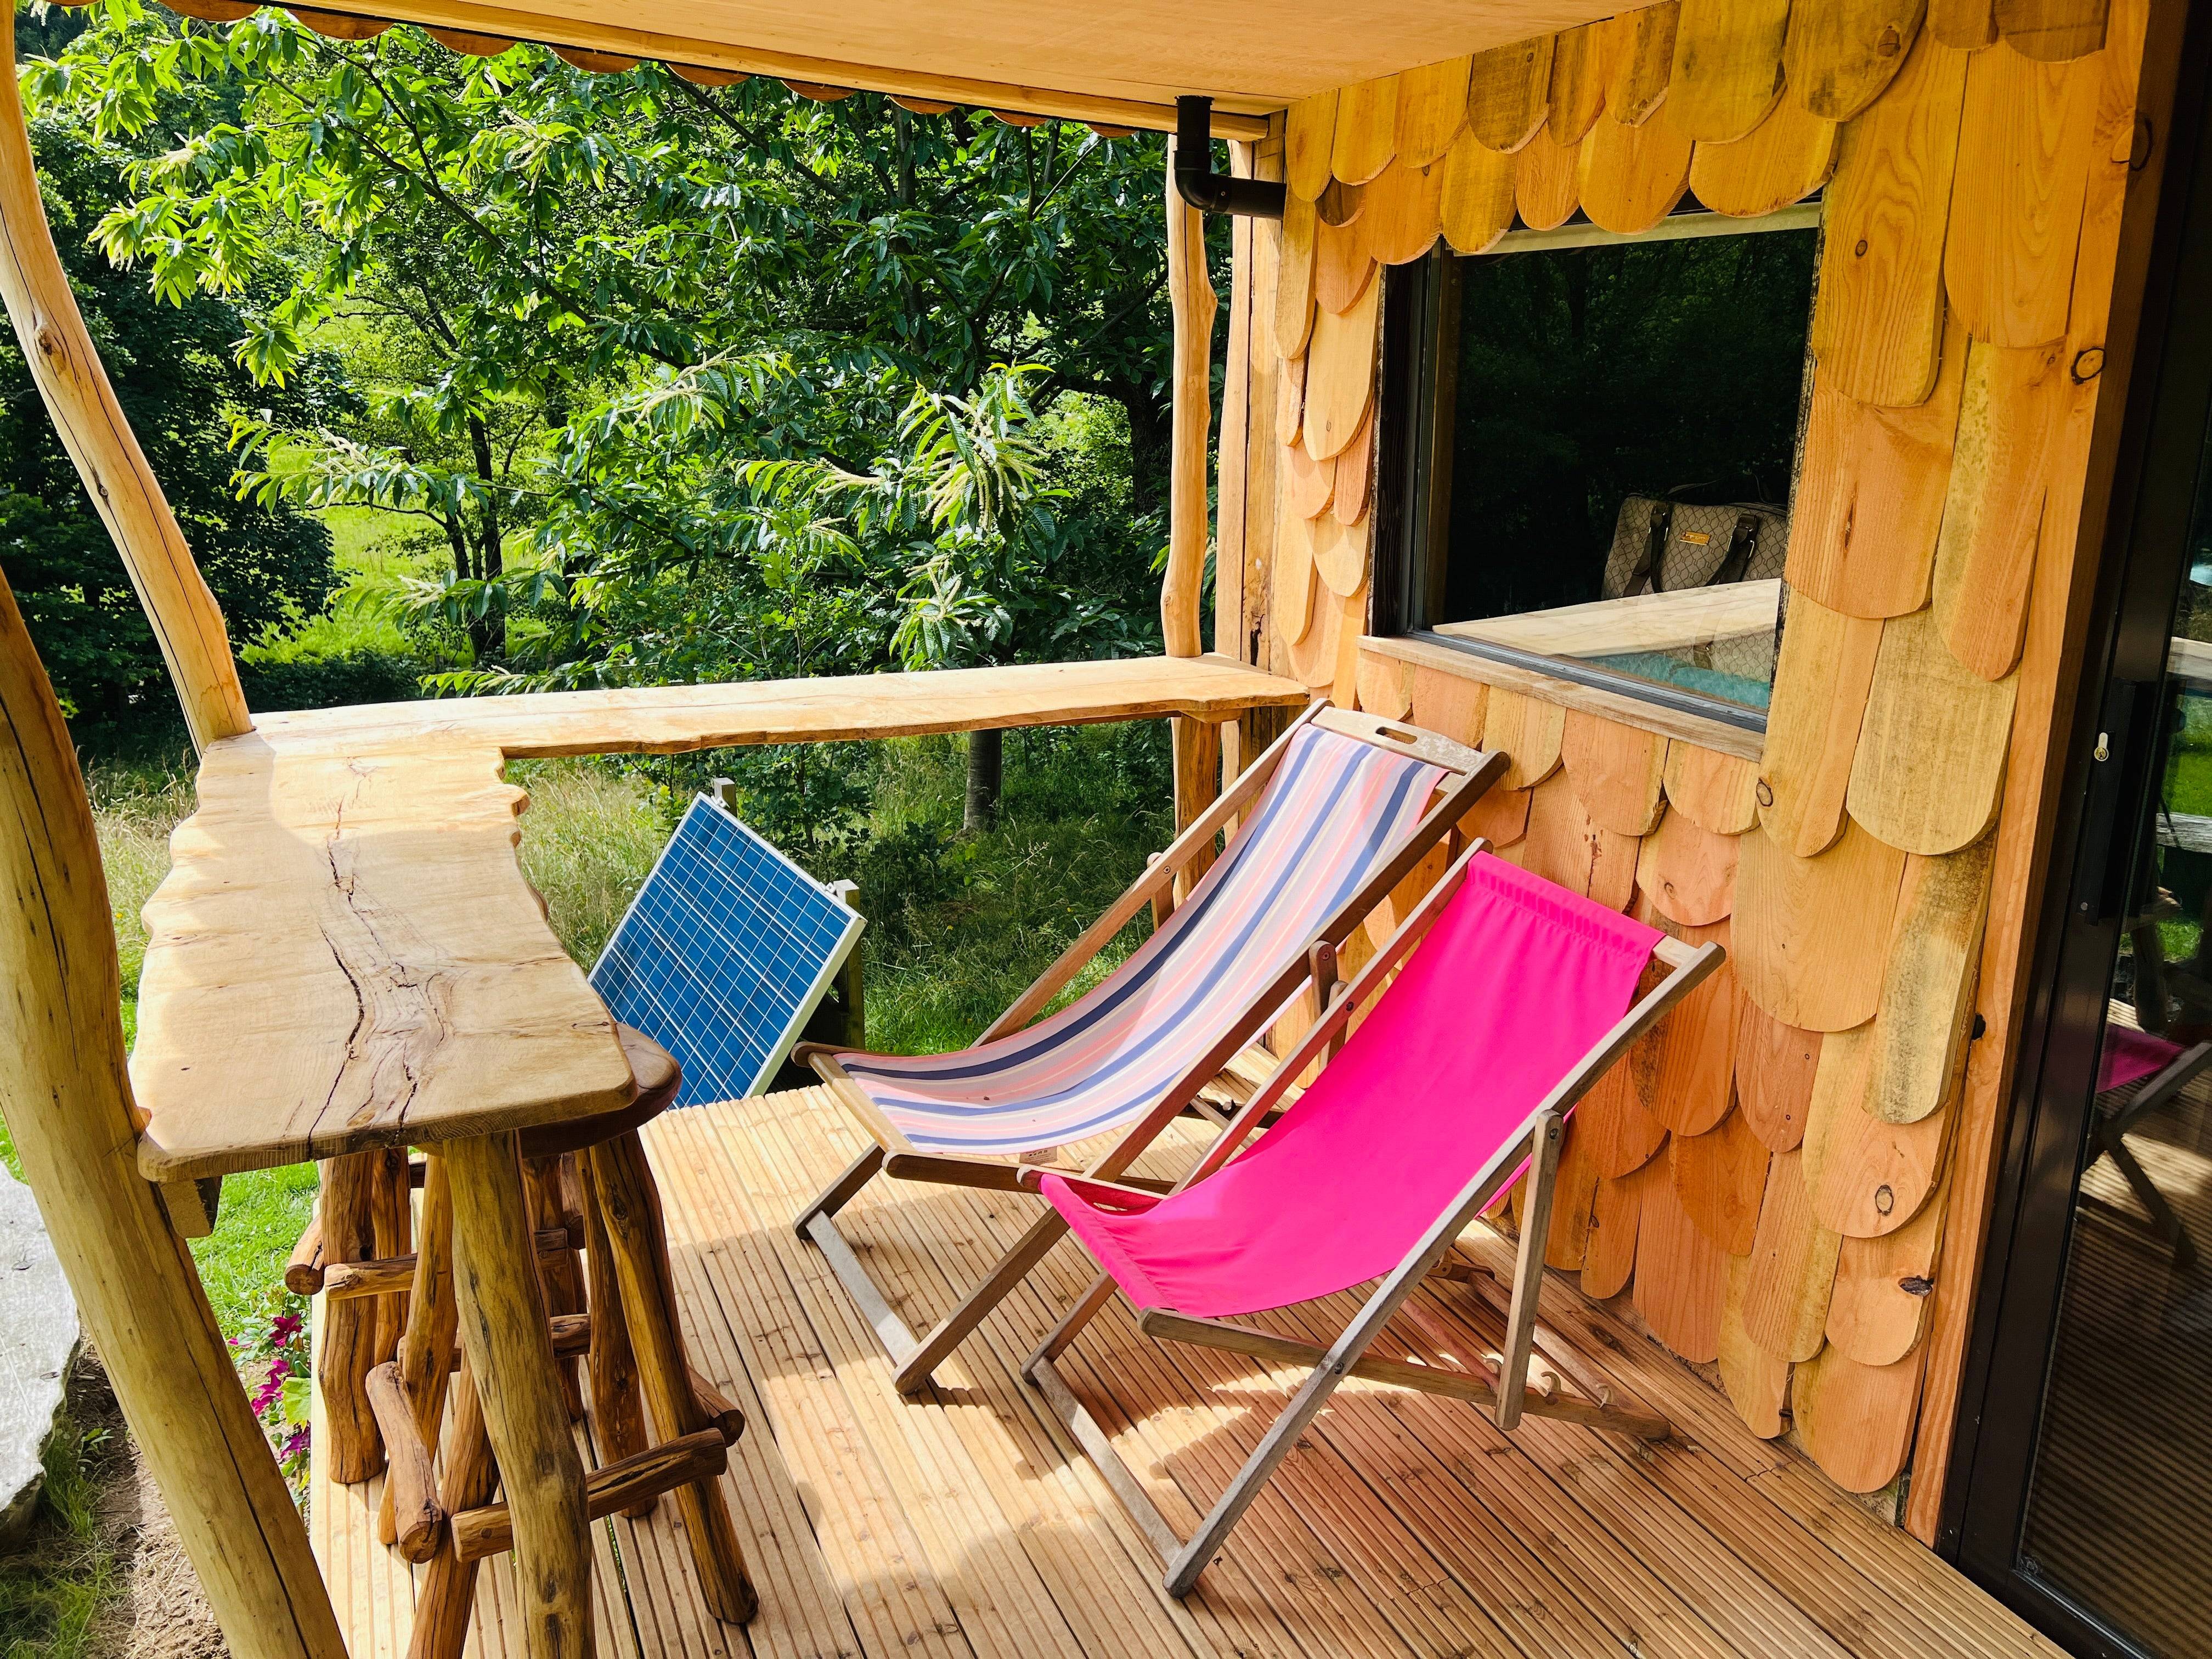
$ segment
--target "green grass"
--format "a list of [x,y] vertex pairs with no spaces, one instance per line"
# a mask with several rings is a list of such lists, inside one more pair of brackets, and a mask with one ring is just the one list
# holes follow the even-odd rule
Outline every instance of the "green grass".
[[91,1627],[100,1609],[121,1588],[113,1554],[100,1536],[96,1501],[96,1462],[106,1451],[104,1430],[89,1436],[72,1419],[64,1417],[46,1451],[40,1513],[25,1553],[0,1564],[0,1659],[89,1659]]

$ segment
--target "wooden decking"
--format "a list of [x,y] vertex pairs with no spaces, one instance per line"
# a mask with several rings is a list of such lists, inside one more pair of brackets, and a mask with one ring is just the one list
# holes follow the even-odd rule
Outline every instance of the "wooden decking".
[[[901,1401],[875,1341],[788,1218],[859,1149],[832,1104],[812,1090],[669,1115],[647,1133],[665,1197],[693,1358],[746,1410],[750,1424],[726,1480],[763,1603],[746,1631],[717,1627],[702,1612],[668,1502],[648,1522],[601,1528],[600,1654],[1009,1659],[1262,1656],[1748,1656],[1752,1659],[1984,1659],[2057,1651],[1908,1538],[1876,1524],[1788,1449],[1752,1438],[1724,1401],[1656,1346],[1560,1285],[1546,1317],[1619,1383],[1674,1419],[1679,1438],[1648,1454],[1593,1432],[1531,1419],[1510,1439],[1468,1406],[1356,1384],[1346,1388],[1186,1603],[1167,1598],[1143,1542],[1016,1368],[1089,1273],[1078,1247],[1066,1243],[945,1368],[927,1400]],[[1062,1368],[1170,1516],[1185,1531],[1224,1484],[1283,1399],[1286,1378],[1232,1354],[1149,1345],[1117,1306],[1094,1326]],[[843,1213],[843,1226],[915,1326],[929,1324],[1033,1215],[1033,1199],[880,1182]],[[317,1475],[311,1526],[356,1659],[404,1653],[413,1583],[373,1538],[376,1485],[332,1489]],[[1465,1287],[1444,1285],[1402,1323],[1403,1352],[1438,1358],[1493,1345]],[[485,1577],[472,1653],[520,1656],[520,1642],[501,1624],[507,1563]]]

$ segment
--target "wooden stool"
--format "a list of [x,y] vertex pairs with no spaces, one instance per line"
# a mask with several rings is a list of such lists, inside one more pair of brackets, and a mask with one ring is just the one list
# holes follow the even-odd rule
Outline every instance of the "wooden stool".
[[[626,1025],[618,1030],[638,1087],[630,1105],[587,1119],[431,1147],[423,1171],[419,1250],[411,1255],[320,1267],[306,1237],[287,1279],[298,1291],[318,1277],[332,1309],[357,1296],[380,1296],[394,1312],[373,1322],[379,1330],[400,1324],[392,1358],[369,1365],[362,1389],[389,1462],[379,1532],[408,1561],[431,1563],[416,1607],[410,1659],[447,1659],[461,1652],[472,1607],[477,1561],[514,1547],[532,1527],[582,1525],[588,1562],[588,1524],[617,1511],[641,1517],[662,1492],[675,1491],[708,1607],[725,1622],[746,1623],[758,1605],[719,1482],[744,1416],[690,1366],[683,1344],[659,1199],[637,1131],[672,1102],[682,1078],[672,1056]],[[495,1446],[507,1413],[568,1421],[574,1358],[585,1356],[603,1466],[570,1494],[532,1464],[505,1475]],[[487,1250],[532,1261],[538,1355],[501,1352],[492,1318],[455,1352],[464,1303],[485,1313]],[[492,1186],[512,1196],[491,1227],[461,1213],[453,1200],[464,1175],[476,1191]],[[441,1485],[434,1476],[431,1450],[457,1365]],[[586,1621],[565,1650],[589,1651],[589,1602],[565,1615]],[[374,1350],[357,1342],[352,1358],[374,1358]]]

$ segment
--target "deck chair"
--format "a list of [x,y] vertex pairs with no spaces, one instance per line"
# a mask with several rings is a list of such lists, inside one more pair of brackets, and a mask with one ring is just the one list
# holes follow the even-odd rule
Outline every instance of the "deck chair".
[[2093,1158],[2099,1152],[2110,1158],[2150,1217],[2152,1231],[2170,1249],[2175,1267],[2185,1271],[2195,1263],[2197,1250],[2185,1224],[2123,1139],[2136,1124],[2170,1103],[2212,1062],[2212,1042],[2186,1047],[2130,1027],[2109,1024],[2101,1048],[2094,1116]]
[[[1007,1155],[1031,1156],[1126,1127],[1090,1172],[1113,1180],[1314,978],[1323,1004],[1334,984],[1334,951],[1458,823],[1507,762],[1395,721],[1319,705],[1312,706],[969,1049],[933,1057],[878,1056],[804,1044],[793,1057],[811,1066],[874,1141],[794,1222],[799,1233],[817,1244],[896,1363],[897,1388],[912,1391],[1060,1237],[1066,1224],[1049,1209],[970,1294],[926,1337],[915,1338],[835,1226],[836,1212],[880,1170],[907,1180],[1018,1191],[1020,1166]],[[1033,1024],[1062,988],[1148,903],[1171,904],[1177,878],[1196,882],[1143,945],[1094,989],[1058,1013]],[[1235,833],[1209,868],[1216,836],[1235,821]]]
[[[1528,1379],[1544,1252],[1565,1116],[1614,1062],[1723,959],[1717,944],[1691,947],[1507,864],[1475,842],[1169,1194],[1048,1170],[1024,1172],[1105,1270],[1024,1366],[1160,1556],[1170,1594],[1185,1595],[1277,1467],[1347,1374],[1487,1405],[1506,1431],[1528,1413],[1559,1417],[1645,1438],[1665,1437],[1665,1420],[1610,1401],[1587,1366],[1578,1391],[1559,1378],[1532,1389]],[[1313,1368],[1188,1542],[1180,1540],[1059,1373],[1057,1359],[1118,1290],[1130,1299],[1145,1334]],[[1479,1374],[1370,1355],[1387,1323],[1426,1277],[1470,1278],[1450,1249],[1457,1237],[1524,1170],[1529,1171],[1503,1348]],[[1332,1346],[1324,1348],[1234,1322],[1234,1316],[1313,1301],[1378,1277],[1381,1281]],[[1322,1057],[1370,999],[1370,1014],[1320,1076],[1241,1156],[1285,1082]],[[1639,997],[1638,985],[1656,959],[1656,982]]]

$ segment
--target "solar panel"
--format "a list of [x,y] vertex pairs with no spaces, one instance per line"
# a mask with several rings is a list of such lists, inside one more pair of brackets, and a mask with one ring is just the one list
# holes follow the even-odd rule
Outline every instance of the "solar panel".
[[678,1108],[757,1093],[781,1063],[863,929],[863,918],[720,805],[702,794],[693,801],[588,977],[616,1018],[644,1032],[675,1055],[684,1072]]

